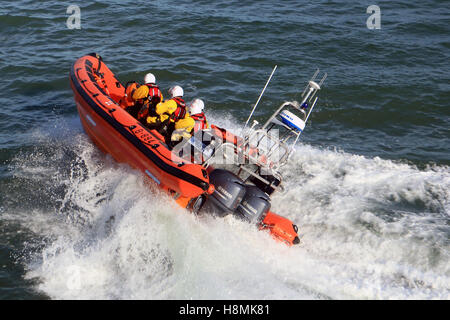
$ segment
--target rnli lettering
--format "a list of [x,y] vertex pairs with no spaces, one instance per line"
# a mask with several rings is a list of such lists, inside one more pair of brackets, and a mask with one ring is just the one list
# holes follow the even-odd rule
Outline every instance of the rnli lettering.
[[153,140],[153,137],[147,132],[142,129],[138,129],[134,131],[134,134],[141,140],[146,143],[150,142],[149,141]]
[[145,133],[144,134],[140,136],[140,139],[144,141],[145,142],[147,142],[153,139],[151,137],[150,134],[146,133]]

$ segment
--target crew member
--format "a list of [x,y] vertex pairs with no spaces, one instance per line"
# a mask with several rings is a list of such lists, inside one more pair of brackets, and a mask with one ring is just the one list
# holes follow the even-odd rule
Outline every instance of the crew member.
[[180,141],[184,137],[188,137],[193,129],[195,122],[189,115],[186,109],[186,105],[183,99],[184,91],[180,86],[176,86],[169,89],[169,94],[171,95],[171,99],[160,103],[156,106],[156,112],[157,116],[147,116],[147,123],[150,127],[152,126],[156,127],[159,132],[164,135],[168,144],[173,141]]
[[172,147],[183,140],[184,139],[190,139],[195,125],[195,120],[188,116],[183,119],[178,120],[174,125],[174,129],[170,135],[170,142],[168,142],[169,146]]
[[195,119],[194,133],[200,130],[207,129],[208,129],[208,123],[206,119],[206,117],[203,111],[204,109],[204,104],[203,100],[199,99],[194,99],[189,106],[189,111],[191,118]]
[[119,105],[127,111],[131,115],[136,118],[140,109],[147,103],[149,92],[149,88],[143,84],[142,86],[135,82],[131,82],[126,88],[124,97],[119,101]]
[[144,104],[144,105],[139,112],[137,116],[138,120],[144,123],[149,115],[153,116],[157,116],[156,111],[156,105],[162,101],[163,101],[163,97],[160,89],[156,84],[156,80],[155,76],[151,73],[147,73],[145,77],[144,76],[144,81],[145,85],[149,88],[148,103]]

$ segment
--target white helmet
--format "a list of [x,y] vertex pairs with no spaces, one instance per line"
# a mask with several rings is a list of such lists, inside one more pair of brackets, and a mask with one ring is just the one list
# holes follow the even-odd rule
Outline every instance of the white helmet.
[[177,97],[183,97],[184,93],[183,89],[180,86],[176,85],[178,86],[171,87],[168,91],[172,98]]
[[154,75],[151,73],[147,73],[145,76],[144,80],[145,84],[154,84],[156,83],[156,79]]
[[203,112],[204,108],[204,104],[203,100],[199,99],[194,99],[189,106],[189,113],[192,114],[198,114],[202,112]]

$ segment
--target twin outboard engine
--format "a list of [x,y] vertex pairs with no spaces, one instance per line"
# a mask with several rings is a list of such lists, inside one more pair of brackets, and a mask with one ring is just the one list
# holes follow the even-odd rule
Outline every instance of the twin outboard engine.
[[233,214],[237,217],[255,224],[261,223],[270,208],[270,197],[257,187],[252,185],[246,185],[241,179],[231,172],[223,169],[216,169],[209,174],[210,181],[215,187],[214,193],[208,197],[201,210],[203,212],[211,213],[218,216],[223,217],[229,214]]
[[257,187],[252,185],[246,185],[246,193],[243,199],[237,208],[236,215],[244,220],[248,221],[255,224],[261,223],[265,216],[270,209],[271,205],[269,196]]
[[221,169],[216,169],[209,174],[209,182],[214,185],[215,189],[214,193],[208,197],[202,208],[202,210],[222,217],[234,212],[244,197],[246,190],[246,186],[242,180],[231,172]]

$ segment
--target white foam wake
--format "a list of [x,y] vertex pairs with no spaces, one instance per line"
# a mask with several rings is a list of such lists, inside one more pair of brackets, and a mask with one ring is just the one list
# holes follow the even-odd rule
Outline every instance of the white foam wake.
[[[63,174],[62,167],[42,160],[45,174],[60,176],[58,183],[66,187],[58,197],[60,204],[55,213],[37,209],[33,214],[25,213],[24,224],[38,234],[52,239],[29,263],[27,277],[40,279],[38,288],[53,298],[72,299],[320,299],[449,299],[449,207],[450,173],[448,167],[436,167],[420,170],[410,165],[302,145],[285,169],[287,193],[274,196],[272,210],[297,222],[303,242],[300,246],[289,248],[271,239],[269,235],[231,217],[223,219],[198,218],[177,207],[173,201],[156,190],[150,190],[141,174],[102,155],[82,134],[80,141],[68,146],[56,148],[56,154],[66,148],[73,148],[78,156],[69,160],[70,170]],[[22,170],[30,170],[30,165],[25,160]]]

